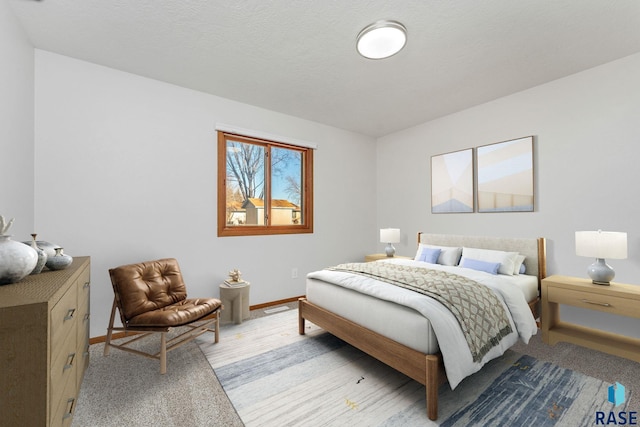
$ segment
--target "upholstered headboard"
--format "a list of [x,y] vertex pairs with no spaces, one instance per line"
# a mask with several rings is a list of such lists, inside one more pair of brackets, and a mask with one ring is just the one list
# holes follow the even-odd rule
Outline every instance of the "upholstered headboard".
[[463,247],[498,250],[510,252],[518,252],[526,257],[524,261],[526,268],[527,275],[538,275],[539,285],[542,279],[546,277],[546,242],[544,238],[512,238],[442,234],[434,234],[418,232],[418,244],[420,243],[444,246]]

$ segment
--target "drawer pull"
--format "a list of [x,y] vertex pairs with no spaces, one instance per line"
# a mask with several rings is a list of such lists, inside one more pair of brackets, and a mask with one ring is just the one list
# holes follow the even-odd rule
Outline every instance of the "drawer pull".
[[63,371],[68,369],[72,368],[76,353],[72,353],[68,355],[67,360],[68,363],[64,365],[63,370]]
[[67,411],[63,416],[63,420],[70,418],[72,416],[74,407],[75,399],[76,398],[69,398],[67,402]]
[[611,307],[612,305],[608,303],[604,303],[600,302],[592,301],[585,299],[581,299],[582,302],[589,304],[602,306],[607,307]]
[[89,287],[90,286],[90,282],[88,281],[84,283],[83,288],[85,289]]
[[69,309],[66,316],[64,318],[65,321],[73,319],[74,315],[76,310],[74,309]]

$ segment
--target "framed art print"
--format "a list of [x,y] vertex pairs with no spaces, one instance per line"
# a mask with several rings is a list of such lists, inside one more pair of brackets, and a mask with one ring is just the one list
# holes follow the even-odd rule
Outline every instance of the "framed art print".
[[468,213],[474,211],[473,182],[473,149],[467,149],[450,153],[432,156],[431,161],[431,197],[432,213]]
[[533,156],[533,136],[482,146],[476,149],[477,193],[478,212],[532,212],[534,208],[534,179]]

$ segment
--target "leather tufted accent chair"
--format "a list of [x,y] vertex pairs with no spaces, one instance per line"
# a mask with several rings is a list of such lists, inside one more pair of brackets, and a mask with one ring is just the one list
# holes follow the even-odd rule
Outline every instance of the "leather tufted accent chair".
[[[166,373],[166,353],[206,332],[215,332],[215,343],[219,342],[219,316],[222,309],[221,301],[214,298],[188,299],[186,289],[177,260],[173,257],[121,266],[109,270],[114,292],[114,298],[103,355],[108,355],[111,347],[147,357],[160,360],[160,374]],[[129,347],[130,344],[152,333],[160,333],[160,352],[153,354]],[[114,330],[135,333],[133,338],[121,344],[112,343]],[[184,327],[185,331],[167,341],[166,335],[171,328]],[[122,327],[114,327],[116,307],[119,311]],[[215,329],[210,328],[215,324]]]

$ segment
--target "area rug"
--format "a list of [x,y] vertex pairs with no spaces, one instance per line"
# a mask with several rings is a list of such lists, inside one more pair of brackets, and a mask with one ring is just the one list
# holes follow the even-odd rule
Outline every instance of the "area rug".
[[[159,373],[159,361],[112,349],[107,357],[103,355],[104,344],[94,344],[90,346],[90,363],[82,384],[72,423],[72,427],[142,427],[223,426],[228,427],[243,426],[197,344],[191,342],[169,352],[167,356],[167,373],[163,375]],[[159,337],[155,336],[138,341],[131,345],[138,350],[154,352],[159,349]],[[201,339],[213,341],[213,334],[204,334]]]
[[221,330],[220,344],[199,343],[242,421],[248,426],[474,426],[572,426],[595,425],[596,411],[626,411],[625,403],[616,407],[608,401],[609,383],[510,351],[487,365],[478,373],[465,379],[453,392],[446,383],[440,388],[439,417],[435,423],[426,417],[425,387],[307,322],[306,336],[298,335],[297,309],[284,312],[234,325],[225,325]]

